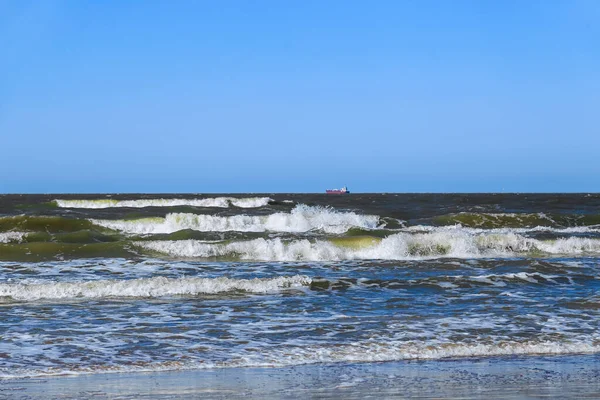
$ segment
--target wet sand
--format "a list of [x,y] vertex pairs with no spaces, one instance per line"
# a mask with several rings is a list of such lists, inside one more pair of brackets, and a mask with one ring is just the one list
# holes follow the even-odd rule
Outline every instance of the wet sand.
[[16,379],[0,381],[0,399],[128,399],[151,398],[172,399],[213,398],[217,399],[248,398],[326,399],[331,398],[353,399],[395,397],[428,398],[510,398],[515,399],[562,398],[600,398],[600,355],[470,359],[439,361],[312,365],[277,368],[235,368],[143,373],[115,373]]

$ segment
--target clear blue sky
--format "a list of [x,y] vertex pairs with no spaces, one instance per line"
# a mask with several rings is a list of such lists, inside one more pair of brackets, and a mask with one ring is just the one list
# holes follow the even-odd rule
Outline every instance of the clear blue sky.
[[0,0],[0,192],[318,192],[345,184],[359,192],[530,191],[600,191],[600,1],[399,1],[166,1],[56,1]]

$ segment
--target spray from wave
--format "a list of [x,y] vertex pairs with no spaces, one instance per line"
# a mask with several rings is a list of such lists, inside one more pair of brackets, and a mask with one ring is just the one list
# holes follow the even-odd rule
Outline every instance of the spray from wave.
[[209,232],[210,231],[223,232],[228,231],[251,232],[306,232],[314,230],[321,230],[327,233],[343,233],[354,227],[369,229],[377,228],[380,220],[378,216],[372,215],[363,215],[352,212],[340,212],[327,208],[298,205],[289,213],[277,213],[265,216],[236,215],[232,216],[222,216],[182,213],[168,213],[165,218],[149,218],[133,220],[90,220],[94,224],[131,234],[154,234],[171,233],[186,229]]

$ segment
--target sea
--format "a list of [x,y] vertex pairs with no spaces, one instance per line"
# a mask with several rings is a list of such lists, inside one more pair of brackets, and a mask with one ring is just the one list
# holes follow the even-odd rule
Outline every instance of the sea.
[[496,357],[553,357],[600,353],[600,194],[143,194],[60,194],[52,195],[0,195],[0,379],[129,372],[267,368],[321,364],[332,365],[445,360],[492,359]]

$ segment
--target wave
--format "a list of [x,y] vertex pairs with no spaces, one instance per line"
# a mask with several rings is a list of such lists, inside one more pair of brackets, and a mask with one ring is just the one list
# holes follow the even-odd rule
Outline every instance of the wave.
[[87,220],[67,218],[56,216],[43,216],[21,215],[13,216],[0,217],[0,231],[12,231],[16,230],[23,231],[33,231],[54,233],[57,232],[72,232],[81,230],[90,229],[94,226]]
[[489,234],[530,233],[553,233],[565,235],[572,234],[600,233],[600,225],[561,227],[540,225],[513,228],[507,227],[484,228],[480,227],[471,227],[458,224],[441,226],[419,225],[405,227],[394,220],[373,215],[358,214],[354,212],[343,212],[317,206],[298,205],[289,214],[283,212],[260,216],[242,215],[225,216],[184,213],[170,213],[163,217],[144,218],[128,220],[110,220],[92,219],[88,221],[103,227],[131,234],[167,234],[187,229],[206,232],[224,232],[228,231],[249,232],[281,232],[296,233],[320,230],[326,233],[338,234],[350,231],[359,234],[377,229],[383,229],[385,233],[401,231],[413,233],[425,232],[460,231],[476,234],[483,233]]
[[0,243],[19,242],[21,242],[26,235],[26,233],[20,232],[0,232]]
[[274,261],[334,261],[354,259],[385,259],[394,260],[438,258],[442,257],[459,258],[503,257],[525,255],[531,256],[549,254],[575,255],[596,254],[600,253],[600,239],[577,238],[575,237],[545,241],[529,238],[516,234],[481,234],[475,235],[464,232],[436,232],[418,234],[398,233],[382,239],[375,237],[354,237],[311,241],[307,239],[287,241],[261,238],[247,241],[212,243],[194,240],[168,241],[139,241],[134,243],[139,247],[171,256],[194,258],[233,257],[245,260]]
[[470,357],[486,357],[506,355],[576,354],[600,352],[600,344],[591,342],[576,342],[544,341],[537,342],[500,341],[492,344],[470,343],[454,343],[434,344],[426,342],[382,342],[370,341],[370,342],[328,347],[324,346],[310,346],[295,348],[293,357],[287,357],[296,361],[287,361],[296,364],[300,359],[304,363],[345,362],[369,362],[426,359],[440,359]]
[[578,354],[591,354],[600,352],[600,345],[597,341],[539,340],[518,341],[502,340],[492,343],[431,343],[427,341],[414,341],[406,342],[391,340],[384,341],[370,340],[351,344],[339,345],[315,344],[298,346],[270,347],[264,350],[238,356],[232,354],[231,358],[219,361],[199,360],[181,361],[177,360],[156,362],[138,362],[126,365],[115,365],[75,366],[62,368],[32,369],[0,369],[0,378],[7,379],[40,376],[135,372],[150,372],[241,367],[281,367],[312,364],[335,363],[348,363],[383,362],[413,360],[438,360],[477,357],[555,355]]
[[589,226],[561,227],[542,226],[538,226],[514,228],[505,227],[493,228],[486,228],[466,227],[460,224],[454,224],[456,225],[440,226],[416,225],[399,229],[406,232],[412,232],[416,233],[421,232],[445,232],[460,231],[467,232],[471,234],[508,234],[513,233],[524,234],[542,232],[540,233],[571,234],[600,233],[600,226]]
[[265,197],[239,198],[231,197],[217,197],[215,198],[191,199],[163,199],[165,198],[153,199],[119,200],[113,199],[75,200],[56,199],[54,201],[58,207],[69,208],[76,208],[97,209],[123,207],[139,208],[148,207],[172,207],[179,206],[210,207],[227,208],[231,206],[242,208],[256,208],[268,205],[272,199]]
[[23,242],[6,244],[0,244],[0,260],[5,261],[14,261],[37,262],[47,260],[81,259],[97,257],[108,258],[128,258],[138,256],[137,252],[131,251],[130,246],[125,245],[121,242],[78,243],[46,242],[30,242],[30,233]]
[[[351,279],[329,280],[321,278],[314,278],[311,283],[311,289],[316,290],[343,290],[355,286],[359,287],[378,288],[385,288],[395,290],[404,290],[416,287],[429,287],[436,286],[443,289],[469,288],[483,286],[505,287],[509,284],[523,284],[521,283],[540,285],[574,285],[576,280],[569,276],[551,275],[545,274],[538,272],[519,272],[517,273],[479,275],[458,275],[427,277],[414,279]],[[580,276],[575,279],[594,279],[594,276]]]
[[175,278],[158,277],[127,280],[99,280],[80,282],[61,282],[26,284],[0,284],[0,299],[4,298],[14,301],[32,301],[44,299],[56,300],[61,299],[96,298],[129,297],[151,298],[178,295],[188,295],[213,294],[240,291],[250,293],[264,293],[310,285],[311,281],[309,277],[301,275],[287,277],[244,279],[233,279],[225,277],[215,278],[199,278],[195,277]]
[[437,225],[450,225],[459,224],[466,227],[479,228],[529,228],[538,226],[563,227],[583,226],[600,225],[600,215],[592,214],[559,214],[531,213],[480,213],[463,212],[459,213],[438,216],[433,218],[433,222]]
[[573,342],[563,341],[530,341],[524,342],[504,340],[489,344],[475,343],[428,343],[428,341],[413,342],[383,341],[379,342],[373,341],[337,346],[305,346],[292,349],[286,349],[289,354],[287,358],[274,356],[280,365],[334,362],[373,362],[430,359],[441,359],[471,357],[487,357],[513,355],[573,354],[590,353],[600,352],[600,343],[577,341]]
[[132,220],[105,220],[91,219],[92,223],[111,229],[131,234],[154,234],[171,233],[186,229],[201,231],[212,231],[222,232],[229,231],[252,232],[306,232],[314,230],[321,230],[328,233],[343,233],[354,227],[366,229],[377,229],[380,219],[375,215],[363,215],[352,212],[341,212],[327,208],[298,205],[289,213],[277,213],[264,216],[237,215],[231,216],[221,216],[184,213],[171,213],[162,218],[148,218]]

